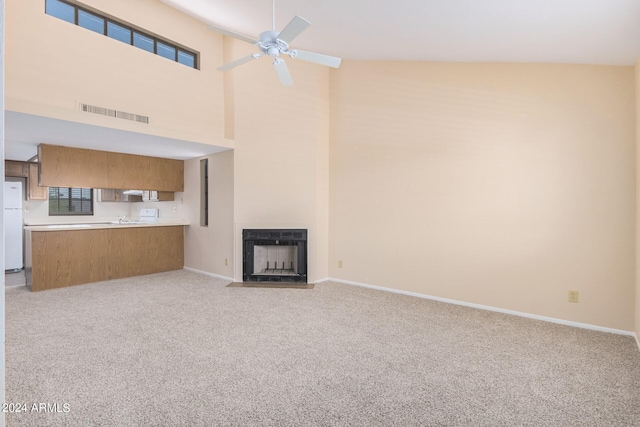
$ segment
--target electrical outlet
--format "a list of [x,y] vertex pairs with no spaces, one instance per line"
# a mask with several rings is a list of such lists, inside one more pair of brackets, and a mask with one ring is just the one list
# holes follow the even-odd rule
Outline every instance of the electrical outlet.
[[579,301],[579,295],[578,291],[573,290],[569,290],[568,293],[568,301],[572,303],[578,303]]
[[228,266],[228,258],[225,258],[224,262],[225,266]]
[[343,268],[343,262],[342,260],[338,260],[338,266],[339,268]]

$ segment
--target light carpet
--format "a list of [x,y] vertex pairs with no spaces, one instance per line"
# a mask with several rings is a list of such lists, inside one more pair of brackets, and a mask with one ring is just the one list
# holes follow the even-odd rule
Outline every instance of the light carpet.
[[8,426],[241,426],[250,425],[308,426],[640,426],[640,353],[631,337],[586,330],[336,283],[318,283],[313,290],[242,288],[226,288],[227,282],[185,270],[34,293],[23,288],[6,289],[6,402],[68,405],[69,412],[7,413]]

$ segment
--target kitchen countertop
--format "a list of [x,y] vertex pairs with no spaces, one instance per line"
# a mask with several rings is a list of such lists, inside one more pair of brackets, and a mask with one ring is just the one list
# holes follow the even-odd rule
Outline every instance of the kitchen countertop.
[[117,221],[107,222],[95,222],[60,224],[43,224],[25,225],[23,230],[32,231],[70,231],[77,230],[100,229],[125,228],[148,227],[177,226],[186,226],[190,224],[186,221],[181,219],[177,219],[173,220],[166,220],[153,223],[137,222],[127,222],[121,223]]

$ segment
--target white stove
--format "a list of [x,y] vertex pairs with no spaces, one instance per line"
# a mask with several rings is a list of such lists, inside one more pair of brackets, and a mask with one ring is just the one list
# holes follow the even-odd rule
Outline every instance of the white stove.
[[158,219],[158,211],[160,211],[156,208],[145,208],[140,210],[140,222],[149,223],[157,223]]

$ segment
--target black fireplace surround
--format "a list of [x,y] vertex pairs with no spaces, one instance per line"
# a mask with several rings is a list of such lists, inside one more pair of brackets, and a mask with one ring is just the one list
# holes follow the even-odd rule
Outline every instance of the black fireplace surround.
[[274,282],[307,283],[307,229],[243,229],[243,282]]

